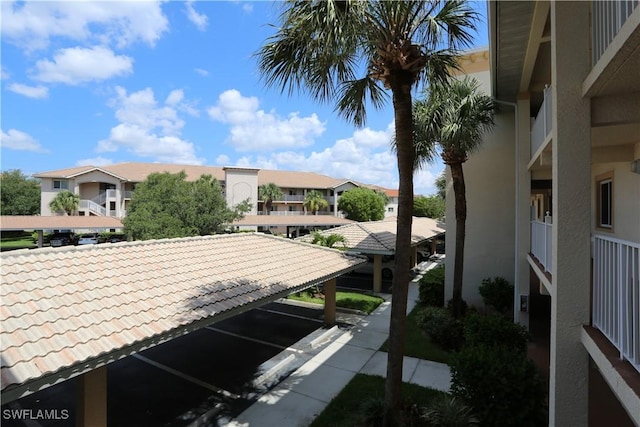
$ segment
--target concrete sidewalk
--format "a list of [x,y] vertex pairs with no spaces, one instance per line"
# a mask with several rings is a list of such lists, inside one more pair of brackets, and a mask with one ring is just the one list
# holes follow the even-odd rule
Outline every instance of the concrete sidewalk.
[[[263,396],[228,425],[235,427],[260,427],[264,426],[297,427],[308,426],[315,418],[357,373],[386,376],[387,354],[378,350],[388,337],[391,303],[387,300],[370,315],[363,318],[350,330],[343,331],[341,335],[314,357],[291,374],[283,381]],[[445,391],[449,391],[451,376],[449,367],[444,364],[405,356],[403,367],[403,381]],[[407,313],[413,308],[418,297],[418,275],[409,285]],[[437,264],[429,263],[424,270],[432,268]]]

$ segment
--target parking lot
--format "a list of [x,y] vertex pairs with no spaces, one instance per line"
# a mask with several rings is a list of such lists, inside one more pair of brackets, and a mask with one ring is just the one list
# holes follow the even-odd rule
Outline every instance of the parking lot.
[[[276,302],[247,312],[110,364],[108,368],[108,425],[121,426],[185,426],[208,411],[213,420],[211,425],[224,425],[225,421],[238,415],[279,378],[289,373],[321,348],[309,346],[310,339],[329,334],[323,327],[323,312],[321,308],[306,308]],[[68,415],[66,419],[40,420],[34,425],[3,418],[2,425],[70,426],[75,418],[76,381],[71,379],[1,407],[5,409],[66,410]],[[266,375],[270,366],[280,367],[275,373]]]

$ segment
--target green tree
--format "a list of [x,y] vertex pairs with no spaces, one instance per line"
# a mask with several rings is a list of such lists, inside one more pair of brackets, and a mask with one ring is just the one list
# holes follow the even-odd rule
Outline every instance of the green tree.
[[248,208],[248,203],[244,202],[234,209],[228,209],[221,188],[217,180],[206,174],[192,182],[186,181],[186,172],[175,173],[154,173],[149,175],[146,180],[138,184],[126,216],[123,220],[126,233],[136,240],[182,237],[213,234],[222,231],[227,224],[240,217]]
[[68,190],[63,190],[56,195],[54,199],[50,202],[49,206],[52,212],[57,213],[63,212],[70,216],[74,214],[78,209],[80,200],[80,196]]
[[281,189],[274,183],[268,183],[258,187],[258,198],[264,202],[264,208],[269,216],[270,215],[272,204],[274,200],[280,200],[283,194]]
[[36,179],[26,176],[19,169],[4,171],[0,176],[0,215],[40,215],[40,182]]
[[439,176],[435,179],[435,185],[437,189],[437,196],[443,199],[446,199],[446,188],[447,184],[446,179],[446,174],[444,170],[443,170]]
[[393,102],[399,178],[399,205],[396,246],[396,273],[394,277],[390,329],[390,341],[386,377],[384,422],[386,426],[394,424],[401,405],[402,370],[409,269],[415,151],[413,141],[412,89],[425,81],[445,80],[451,69],[457,67],[457,49],[470,44],[476,13],[463,1],[371,1],[341,0],[313,1],[302,0],[286,2],[277,29],[258,52],[259,66],[268,86],[278,86],[289,94],[301,88],[321,102],[335,101],[337,113],[359,126],[365,123],[367,105],[378,109],[389,99],[388,90]]
[[360,222],[365,221],[375,221],[384,219],[386,201],[385,203],[385,194],[363,187],[358,187],[345,191],[342,195],[338,203],[338,209],[346,213],[346,218]]
[[332,248],[338,243],[342,243],[344,247],[347,242],[346,238],[342,235],[334,233],[328,235],[324,235],[317,231],[313,231],[312,234],[312,244],[318,244],[325,247]]
[[453,312],[456,317],[460,317],[462,313],[462,296],[465,234],[465,225],[467,213],[465,184],[462,165],[467,159],[469,154],[478,149],[482,141],[482,135],[493,127],[494,107],[491,97],[481,92],[478,81],[468,77],[462,80],[453,79],[449,84],[436,84],[430,86],[424,99],[417,101],[414,106],[414,113],[417,133],[422,140],[416,145],[420,147],[439,146],[443,162],[450,167],[455,200],[456,242],[454,257],[453,302]]
[[313,215],[316,215],[318,211],[329,206],[328,202],[320,192],[316,190],[311,190],[306,194],[304,198],[303,205],[307,210],[312,212]]
[[445,200],[441,198],[437,195],[433,195],[429,196],[417,196],[414,200],[414,216],[419,217],[427,217],[437,219],[444,217],[445,211]]

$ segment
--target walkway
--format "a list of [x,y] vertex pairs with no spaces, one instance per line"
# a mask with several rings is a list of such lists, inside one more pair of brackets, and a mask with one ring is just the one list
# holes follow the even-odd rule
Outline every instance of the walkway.
[[[308,426],[315,418],[357,373],[385,376],[386,370],[387,354],[378,350],[388,337],[391,304],[388,300],[370,315],[361,319],[351,330],[346,331],[312,359],[308,361],[277,386],[266,394],[228,425],[234,427],[247,427],[275,425],[282,427],[299,427]],[[449,390],[451,377],[448,365],[409,357],[404,357],[403,381],[445,391]],[[418,276],[410,283],[407,312],[413,308],[418,297]],[[436,265],[435,263],[424,263],[425,271]]]

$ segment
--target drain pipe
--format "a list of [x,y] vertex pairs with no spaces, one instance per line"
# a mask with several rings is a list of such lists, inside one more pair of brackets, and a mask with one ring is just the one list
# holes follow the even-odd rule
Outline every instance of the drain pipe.
[[519,177],[519,144],[519,126],[518,107],[517,103],[497,99],[494,96],[492,99],[494,103],[510,106],[514,108],[515,128],[515,213],[515,217],[514,268],[514,322],[519,323],[520,317],[520,300],[519,296],[520,288],[520,283],[519,250],[519,245],[520,241],[519,234],[519,217],[520,213],[519,200],[520,196],[519,191],[520,178]]

